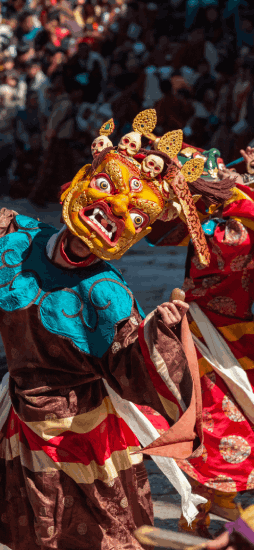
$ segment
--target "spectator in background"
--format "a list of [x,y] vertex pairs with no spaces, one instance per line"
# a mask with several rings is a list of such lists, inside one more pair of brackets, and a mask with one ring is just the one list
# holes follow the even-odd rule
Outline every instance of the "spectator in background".
[[9,0],[7,3],[6,10],[5,14],[6,14],[7,19],[17,16],[17,14],[21,12],[21,10],[25,7],[26,3],[26,0]]
[[157,113],[159,130],[162,135],[166,132],[175,129],[184,128],[188,120],[194,115],[194,108],[188,90],[184,89],[180,89],[175,95],[173,92],[170,80],[161,80],[160,86],[163,96],[155,105],[155,108]]
[[228,124],[233,120],[231,119],[232,113],[232,109],[233,97],[232,99],[236,69],[235,64],[235,60],[231,59],[226,59],[217,65],[216,70],[218,74],[218,78],[217,85],[219,88],[217,110],[217,115],[223,123]]
[[14,70],[5,72],[5,78],[3,83],[0,87],[0,92],[5,95],[5,103],[7,107],[23,108],[25,105],[27,87],[25,82],[20,80],[18,71]]
[[49,31],[48,31],[44,28],[40,29],[39,28],[39,32],[36,35],[34,41],[34,47],[35,53],[38,57],[42,58],[44,55],[46,46],[50,41],[51,36]]
[[38,168],[41,159],[43,122],[41,116],[37,93],[30,91],[27,98],[26,107],[24,110],[19,111],[16,121],[16,156],[17,160],[16,173],[18,180],[10,190],[10,194],[13,199],[27,197],[31,192],[33,184],[37,177]]
[[21,71],[24,70],[26,63],[32,59],[35,55],[35,51],[32,43],[25,43],[21,42],[20,44],[19,42],[17,49],[16,64],[16,68]]
[[216,78],[211,75],[210,70],[210,66],[208,62],[205,58],[201,59],[198,64],[197,69],[197,70],[200,75],[196,81],[193,87],[194,92],[195,96],[195,99],[201,102],[203,101],[204,95],[207,89],[212,88],[214,88],[216,83],[215,79]]
[[190,91],[192,91],[192,89],[190,85],[186,82],[179,69],[178,69],[174,71],[171,77],[171,81],[173,93],[176,95],[179,89],[184,89],[184,88]]
[[62,72],[54,74],[51,83],[51,91],[53,99],[52,111],[48,120],[45,135],[45,150],[38,178],[34,188],[29,198],[36,204],[43,207],[47,201],[52,202],[57,202],[60,188],[63,184],[72,179],[74,173],[73,158],[71,146],[74,135],[75,123],[72,103],[69,96],[66,92]]
[[157,43],[155,48],[154,53],[158,59],[157,65],[160,66],[165,66],[169,65],[169,60],[171,59],[170,50],[170,41],[168,36],[162,35],[159,39]]
[[[233,114],[238,121],[231,127],[230,135],[232,144],[232,158],[235,158],[241,148],[245,149],[249,143],[253,140],[254,124],[254,83],[253,72],[249,64],[249,60],[247,59],[244,65],[244,70],[243,75],[246,80],[241,86],[241,96],[239,93],[239,87],[236,97],[236,101],[238,98],[239,104],[239,109],[237,110],[234,102],[232,102]],[[237,82],[236,83],[232,93],[235,93]]]
[[61,42],[63,41],[62,40],[65,36],[69,36],[71,35],[74,39],[82,37],[82,26],[79,25],[75,19],[74,14],[71,9],[67,10],[66,9],[64,10],[60,10],[60,21],[62,28],[62,32],[64,32],[64,35],[62,39],[62,35],[61,37]]
[[0,165],[0,196],[9,194],[8,168],[10,168],[15,153],[14,142],[14,129],[16,113],[16,109],[14,105],[10,106],[6,100],[5,92],[1,86],[0,89],[0,156],[1,160]]
[[15,62],[13,58],[8,56],[3,59],[3,71],[7,72],[8,71],[12,71],[15,67]]
[[46,32],[47,30],[50,36],[50,40],[54,46],[59,47],[61,44],[61,40],[66,36],[69,34],[69,30],[62,27],[60,23],[60,14],[59,10],[54,10],[56,11],[49,12],[45,26]]
[[141,72],[138,63],[132,64],[131,73],[123,69],[115,78],[115,82],[118,91],[110,100],[113,112],[113,115],[116,122],[117,130],[118,131],[122,132],[123,128],[126,132],[131,131],[131,127],[129,126],[128,113],[130,118],[131,119],[135,117],[142,108],[143,102],[145,95],[145,88],[146,76],[142,70]]
[[[0,33],[0,42],[5,48],[0,55],[0,85],[6,85],[8,71],[18,70],[17,80],[14,89],[28,86],[25,95],[36,90],[39,104],[40,117],[44,119],[44,127],[50,115],[50,102],[47,91],[50,79],[54,80],[55,73],[62,72],[67,92],[72,99],[74,112],[79,110],[81,98],[84,104],[100,106],[105,102],[110,102],[116,125],[115,140],[121,127],[127,129],[129,120],[145,107],[157,107],[159,120],[158,133],[179,127],[183,128],[186,141],[191,132],[201,131],[203,137],[211,145],[221,149],[226,162],[230,161],[235,154],[232,140],[239,141],[240,147],[246,147],[247,134],[241,133],[238,140],[232,129],[237,123],[243,121],[252,133],[252,114],[251,86],[246,67],[246,51],[250,60],[254,58],[252,41],[253,29],[247,7],[240,10],[240,23],[244,33],[243,47],[237,46],[233,17],[223,21],[223,9],[220,5],[201,8],[189,31],[184,26],[184,0],[173,0],[169,2],[134,2],[95,0],[30,0],[12,0],[4,3],[2,27],[7,27],[8,36]],[[79,143],[86,142],[86,131],[79,132]],[[88,132],[97,131],[93,116],[86,118],[94,128]],[[80,145],[80,159],[86,157]],[[245,40],[247,32],[249,44]],[[237,59],[232,65],[231,59]]]
[[194,29],[190,32],[185,40],[181,45],[173,59],[172,64],[176,70],[183,66],[187,66],[193,69],[197,69],[200,59],[204,57],[205,41],[205,35],[203,27]]
[[18,26],[18,15],[15,13],[13,13],[8,19],[7,23],[10,28],[14,34],[15,36],[15,32]]
[[47,76],[50,77],[56,72],[62,71],[64,65],[66,61],[66,57],[65,52],[61,49],[63,48],[56,48],[54,52],[53,50],[52,53],[50,64],[47,70]]
[[26,65],[27,82],[28,88],[28,92],[36,92],[38,100],[38,106],[41,117],[44,121],[43,127],[50,113],[49,106],[49,102],[47,98],[47,90],[49,86],[49,79],[42,70],[40,60],[35,59]]
[[33,12],[29,10],[25,10],[20,13],[18,20],[18,26],[15,32],[17,37],[20,42],[33,42],[36,35],[40,29],[40,23],[38,26],[38,20],[36,26],[35,21],[35,16]]
[[76,0],[74,4],[73,14],[76,22],[82,29],[84,28],[86,23],[85,22],[84,6],[86,2],[86,0]]
[[217,97],[216,91],[212,88],[212,89],[208,88],[205,92],[203,99],[203,105],[208,115],[206,120],[207,120],[206,128],[208,139],[208,143],[205,149],[209,149],[209,144],[212,139],[214,134],[218,128],[220,122],[218,118],[215,114],[215,112]]
[[190,123],[187,126],[187,130],[184,134],[187,142],[190,146],[203,148],[208,149],[208,141],[209,137],[206,118],[202,117],[194,116]]
[[93,4],[88,2],[89,3],[85,2],[83,5],[82,11],[82,15],[85,22],[85,27],[90,29],[91,31],[92,26],[96,19],[96,17],[95,8]]
[[12,31],[8,25],[2,24],[0,26],[0,60],[2,61],[4,57],[5,56],[9,54],[9,50],[11,43],[13,39],[13,35]]
[[253,135],[254,131],[254,83],[253,72],[253,68],[249,66],[248,70],[249,92],[247,96],[246,107],[246,120],[250,129]]
[[105,91],[105,86],[107,78],[107,70],[105,62],[101,54],[93,51],[85,39],[79,42],[77,53],[68,60],[64,68],[64,80],[67,92],[70,92],[72,87],[72,82],[74,80],[83,86],[86,101],[91,103],[96,102],[100,92]]
[[222,38],[223,32],[220,15],[220,13],[216,6],[211,6],[207,8],[200,9],[198,16],[195,22],[195,26],[204,28],[205,34],[205,39],[215,44]]
[[219,121],[219,125],[211,140],[211,147],[217,147],[221,152],[222,158],[229,158],[230,153],[230,149],[232,149],[232,135],[230,130],[233,123],[232,113],[233,115],[233,92],[234,86],[235,64],[235,60],[231,59],[226,59],[217,65],[216,70],[219,75],[217,83],[218,97],[216,107],[214,113]]
[[41,62],[41,66],[44,73],[46,75],[50,76],[57,68],[58,64],[61,64],[62,60],[62,52],[61,48],[56,47],[52,42],[48,42],[43,49],[43,55],[38,56]]

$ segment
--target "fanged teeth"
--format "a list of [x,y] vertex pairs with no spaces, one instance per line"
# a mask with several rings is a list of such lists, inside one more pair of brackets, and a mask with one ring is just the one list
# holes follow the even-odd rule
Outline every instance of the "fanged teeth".
[[[117,229],[117,227],[115,223],[108,218],[104,211],[103,211],[98,208],[93,209],[93,213],[88,216],[93,222],[94,224],[98,226],[103,233],[111,240],[112,240]],[[112,230],[108,231],[100,222],[95,216],[99,215],[107,221],[107,224],[111,226]]]

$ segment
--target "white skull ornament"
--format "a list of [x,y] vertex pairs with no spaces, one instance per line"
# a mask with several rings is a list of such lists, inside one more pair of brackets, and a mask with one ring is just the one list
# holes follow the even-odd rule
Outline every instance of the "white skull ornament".
[[94,139],[91,146],[91,152],[93,156],[94,157],[95,157],[102,152],[105,148],[109,147],[113,147],[113,145],[112,143],[107,136],[103,135],[100,136]]
[[123,154],[130,156],[134,156],[139,150],[141,146],[141,135],[137,132],[130,132],[122,137],[118,145],[118,150]]
[[162,172],[164,167],[164,163],[163,159],[156,155],[151,154],[144,158],[141,165],[141,172],[144,174],[145,178],[155,178]]

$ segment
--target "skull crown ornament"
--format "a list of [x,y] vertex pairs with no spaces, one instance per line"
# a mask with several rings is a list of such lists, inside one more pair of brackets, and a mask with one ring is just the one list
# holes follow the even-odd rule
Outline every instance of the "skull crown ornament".
[[109,147],[113,147],[113,145],[109,138],[107,136],[103,135],[100,136],[94,139],[91,146],[91,151],[94,159],[98,154],[100,154],[105,148]]
[[132,157],[137,154],[139,150],[141,147],[141,135],[137,132],[131,132],[122,137],[118,145],[118,149],[121,153]]
[[[155,109],[147,109],[136,116],[132,124],[133,130],[121,138],[118,146],[114,147],[108,136],[114,131],[113,118],[106,122],[99,131],[99,137],[95,138],[91,147],[94,162],[83,167],[60,197],[63,204],[62,216],[70,231],[81,239],[90,249],[92,253],[105,260],[118,259],[132,246],[151,231],[151,225],[158,219],[169,221],[179,216],[186,222],[200,261],[204,265],[209,264],[209,253],[203,232],[187,182],[199,177],[203,170],[203,161],[199,159],[187,161],[183,169],[176,156],[181,151],[183,134],[181,130],[170,132],[158,139],[152,134],[157,122]],[[142,135],[154,143],[155,150],[141,149],[141,141]]]
[[156,155],[151,154],[144,158],[141,164],[141,173],[145,175],[143,176],[150,179],[156,178],[163,171],[164,167],[164,163],[163,159]]

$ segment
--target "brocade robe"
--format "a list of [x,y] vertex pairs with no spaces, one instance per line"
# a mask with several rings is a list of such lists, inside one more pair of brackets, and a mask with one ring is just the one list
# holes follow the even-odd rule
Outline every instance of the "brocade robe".
[[[253,278],[254,272],[254,192],[247,186],[237,185],[230,200],[225,203],[220,215],[209,220],[201,198],[196,204],[206,237],[211,257],[209,266],[201,267],[192,244],[189,244],[184,285],[187,302],[195,302],[223,337],[240,365],[246,372],[249,382],[254,390],[254,325],[252,309],[254,294]],[[203,407],[204,448],[202,456],[178,462],[179,466],[192,478],[208,487],[224,492],[233,492],[254,489],[254,438],[253,427],[220,375],[214,371],[212,365],[197,351],[200,373]],[[150,241],[161,246],[186,245],[189,240],[187,226],[178,219],[164,224],[155,222]],[[196,323],[190,318],[190,330],[204,344],[204,340]]]
[[[0,323],[10,376],[11,411],[1,432],[0,445],[0,542],[13,549],[30,550],[57,548],[64,550],[108,550],[141,549],[133,534],[134,529],[144,524],[152,524],[153,518],[150,490],[138,440],[114,408],[105,387],[103,379],[122,397],[140,406],[149,406],[154,413],[162,415],[169,429],[188,408],[192,393],[192,379],[177,329],[173,332],[165,326],[156,313],[145,319],[120,273],[108,263],[100,261],[85,268],[66,269],[52,262],[46,254],[46,245],[56,231],[53,227],[2,208],[0,215]],[[166,363],[171,380],[171,392],[159,376],[156,355]],[[151,356],[145,341],[147,334],[151,336],[155,353]]]

